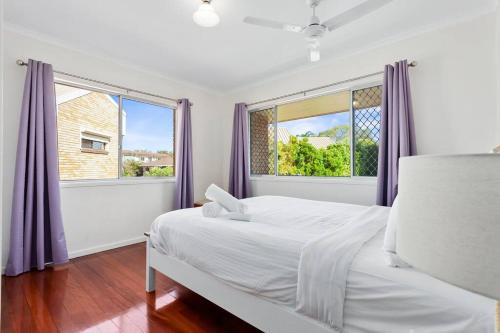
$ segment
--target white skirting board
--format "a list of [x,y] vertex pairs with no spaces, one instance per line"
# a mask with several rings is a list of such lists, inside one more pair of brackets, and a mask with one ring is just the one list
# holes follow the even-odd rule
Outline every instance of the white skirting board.
[[80,250],[72,251],[68,253],[69,259],[71,259],[92,254],[109,250],[129,245],[140,243],[146,241],[145,236],[136,237],[131,239],[110,243],[105,244],[85,249]]
[[[77,258],[80,257],[109,250],[129,245],[140,243],[146,240],[144,236],[141,236],[130,239],[112,243],[105,244],[85,249],[74,251],[69,252],[68,255],[69,259]],[[2,266],[1,275],[5,274],[5,266]]]
[[146,291],[151,292],[155,290],[155,274],[155,270],[193,291],[252,325],[265,332],[271,333],[275,332],[298,333],[306,332],[311,333],[327,333],[338,332],[323,323],[302,315],[287,307],[279,305],[242,291],[236,289],[208,274],[201,271],[186,263],[158,252],[152,245],[148,237],[147,241],[146,276]]

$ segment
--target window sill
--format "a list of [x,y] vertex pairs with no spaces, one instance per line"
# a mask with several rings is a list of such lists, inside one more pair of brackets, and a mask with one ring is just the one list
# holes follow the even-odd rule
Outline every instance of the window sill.
[[376,186],[377,182],[377,177],[316,177],[294,176],[267,176],[251,176],[250,179],[251,181],[262,182],[282,182],[297,183],[336,184],[355,185]]
[[111,186],[134,185],[150,184],[169,183],[175,183],[175,177],[149,177],[145,178],[127,178],[104,180],[84,180],[64,181],[60,181],[60,188],[69,188],[90,187]]
[[82,148],[81,147],[81,152],[85,153],[98,154],[107,155],[110,153],[106,150],[102,149]]

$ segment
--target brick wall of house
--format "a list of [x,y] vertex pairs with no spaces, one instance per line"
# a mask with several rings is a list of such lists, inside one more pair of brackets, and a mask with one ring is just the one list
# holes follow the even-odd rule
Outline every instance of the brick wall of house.
[[[58,139],[60,180],[89,179],[106,179],[118,177],[118,117],[119,113],[117,104],[106,94],[92,92],[65,102],[58,105]],[[81,147],[81,134],[85,131],[96,133],[110,137],[106,149],[106,154],[82,152]]]

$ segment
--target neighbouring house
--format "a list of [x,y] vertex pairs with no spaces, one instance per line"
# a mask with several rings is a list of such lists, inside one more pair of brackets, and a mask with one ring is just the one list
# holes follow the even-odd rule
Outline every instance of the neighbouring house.
[[119,107],[112,97],[107,94],[86,90],[60,84],[56,84],[57,108],[59,164],[60,180],[91,179],[102,179],[117,178],[119,174],[118,163],[119,155],[118,151],[119,143],[118,130],[119,118]]
[[[136,161],[138,162],[145,163],[157,161],[164,159],[171,156],[173,162],[173,158],[171,153],[163,152],[155,152],[140,150],[122,150],[123,161],[130,160]],[[167,166],[174,165],[171,164]]]
[[[317,149],[325,149],[329,146],[336,143],[336,139],[332,137],[322,136],[309,136],[307,137],[297,137],[298,140],[302,140],[307,139],[308,143]],[[292,135],[289,132],[287,128],[282,127],[278,127],[277,132],[278,138],[278,142],[281,142],[287,145]]]
[[[59,171],[61,180],[102,179],[111,179],[119,177],[119,106],[112,96],[107,94],[73,87],[68,85],[56,84],[56,90],[58,113],[58,131]],[[134,161],[138,163],[136,176],[142,176],[147,171],[154,167],[174,167],[174,158],[172,152],[154,152],[142,150],[122,150],[122,161]],[[126,112],[122,110],[122,135],[126,136]]]
[[142,173],[143,173],[150,170],[151,168],[156,167],[164,168],[165,167],[173,167],[174,163],[174,160],[172,155],[168,155],[163,158],[162,159],[149,162],[142,163],[141,165]]
[[147,171],[154,167],[158,167],[162,168],[167,167],[174,167],[174,158],[172,153],[166,152],[165,153],[159,152],[142,151],[134,150],[135,151],[127,150],[122,150],[122,157],[123,161],[134,161],[140,163],[140,168],[139,175],[143,175]]

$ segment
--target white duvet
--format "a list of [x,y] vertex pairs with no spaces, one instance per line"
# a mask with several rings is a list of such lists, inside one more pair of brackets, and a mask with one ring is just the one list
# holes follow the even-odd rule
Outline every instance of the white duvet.
[[[344,230],[352,219],[366,214],[370,207],[307,200],[284,197],[263,196],[244,200],[254,221],[245,222],[203,217],[200,208],[172,211],[157,218],[151,228],[151,240],[158,251],[186,262],[193,266],[218,278],[236,288],[263,298],[296,309],[302,296],[312,302],[315,296],[305,294],[307,288],[301,288],[297,299],[297,287],[301,257],[304,248],[314,248],[314,241],[319,240],[328,243],[328,234],[336,235],[336,230]],[[356,250],[353,262],[349,259],[344,284],[345,297],[325,298],[325,303],[316,315],[301,311],[318,319],[323,318],[325,313],[341,314],[343,321],[328,324],[344,328],[343,332],[351,333],[364,332],[442,332],[493,332],[494,301],[462,290],[410,269],[398,269],[385,266],[382,248],[383,229],[362,242],[360,251]],[[380,213],[387,208],[378,208]],[[342,312],[334,307],[342,307]],[[332,263],[336,260],[332,254]]]

